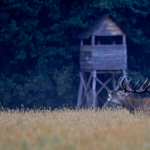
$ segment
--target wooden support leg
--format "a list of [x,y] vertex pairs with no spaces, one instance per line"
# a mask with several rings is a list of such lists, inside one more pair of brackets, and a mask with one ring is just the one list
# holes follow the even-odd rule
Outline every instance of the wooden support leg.
[[[88,91],[87,82],[86,84],[85,78],[85,74],[82,72],[80,72],[80,78],[83,85],[83,90],[85,90],[81,92],[83,93],[82,96],[83,96],[82,101],[83,101],[86,96],[86,104],[87,106],[92,105],[90,102],[91,98],[90,97],[90,93]],[[88,82],[88,84],[89,84],[89,83]]]
[[93,101],[93,108],[96,108],[96,70],[93,71],[93,77],[92,88],[92,92],[93,94],[92,93],[93,97],[92,95]]
[[81,106],[83,101],[82,98],[83,88],[83,84],[80,78],[79,92],[78,90],[78,93],[77,106],[79,109]]
[[84,79],[84,75],[81,71],[80,74],[80,78],[83,85],[85,92],[87,89]]
[[88,92],[89,91],[91,90],[90,85],[90,84],[92,77],[92,73],[91,71],[90,76],[88,80],[85,92],[84,91],[83,99],[84,99],[86,95],[87,98]]
[[116,87],[116,84],[115,75],[113,72],[112,77],[113,89],[113,91]]

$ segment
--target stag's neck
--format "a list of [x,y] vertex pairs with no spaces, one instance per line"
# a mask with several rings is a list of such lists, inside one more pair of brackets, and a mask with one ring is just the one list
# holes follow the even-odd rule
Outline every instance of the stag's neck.
[[129,98],[128,96],[124,102],[124,104],[128,110],[129,109],[131,111],[135,110],[137,108],[143,107],[144,103],[142,98],[134,98],[133,96],[129,96]]
[[119,105],[123,106],[122,100],[121,102],[120,100],[116,98],[117,99],[113,99],[113,102]]
[[134,110],[134,106],[135,98],[131,96],[127,96],[122,102],[123,107],[127,108],[128,110],[133,111]]

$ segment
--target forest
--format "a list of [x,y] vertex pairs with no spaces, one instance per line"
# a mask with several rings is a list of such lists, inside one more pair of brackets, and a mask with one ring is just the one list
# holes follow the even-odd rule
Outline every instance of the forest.
[[37,0],[0,0],[0,108],[20,108],[22,105],[26,108],[44,108],[51,107],[52,109],[62,107],[66,105],[70,107],[75,107],[77,102],[77,97],[79,82],[79,72],[80,68],[79,63],[79,41],[76,37],[79,32],[87,27],[95,20],[99,18],[102,14],[109,13],[124,27],[129,34],[127,39],[128,53],[128,69],[127,71],[131,79],[143,81],[147,78],[150,78],[150,1],[148,0],[89,0]]

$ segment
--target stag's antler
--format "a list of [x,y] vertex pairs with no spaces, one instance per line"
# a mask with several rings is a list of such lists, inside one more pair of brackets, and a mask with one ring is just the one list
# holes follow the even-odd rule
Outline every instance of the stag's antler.
[[[122,82],[121,82],[122,76],[119,78],[119,80],[118,80],[118,84],[122,90],[124,91],[124,89],[122,85],[124,78],[123,78]],[[121,82],[121,83],[120,83]]]
[[145,81],[138,90],[136,90],[137,84],[138,86],[139,81],[137,81],[133,89],[133,91],[129,86],[129,85],[131,81],[131,79],[128,81],[127,82],[124,87],[123,83],[124,81],[127,77],[126,75],[124,78],[120,77],[119,81],[118,79],[118,84],[123,90],[125,92],[140,93],[150,92],[150,89],[148,89],[150,86],[150,82],[145,88],[144,90],[143,88],[145,85],[148,79],[145,80]]

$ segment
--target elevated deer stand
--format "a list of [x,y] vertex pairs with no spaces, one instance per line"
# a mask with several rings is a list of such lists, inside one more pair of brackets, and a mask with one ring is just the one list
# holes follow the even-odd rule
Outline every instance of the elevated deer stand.
[[[80,82],[77,103],[77,107],[86,106],[88,107],[91,106],[94,108],[98,106],[98,99],[99,97],[101,101],[105,101],[100,96],[103,89],[107,91],[111,88],[108,85],[108,83],[112,82],[112,84],[113,90],[117,90],[119,87],[117,86],[115,78],[116,74],[120,73],[124,76],[126,75],[127,63],[127,56],[126,35],[124,30],[118,22],[111,15],[107,14],[106,14],[96,21],[89,27],[79,34],[78,37],[81,41],[80,48]],[[109,78],[105,81],[104,81],[98,77],[98,74],[111,74],[111,78]]]

